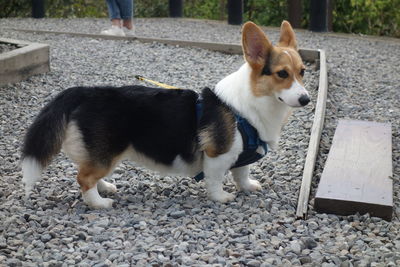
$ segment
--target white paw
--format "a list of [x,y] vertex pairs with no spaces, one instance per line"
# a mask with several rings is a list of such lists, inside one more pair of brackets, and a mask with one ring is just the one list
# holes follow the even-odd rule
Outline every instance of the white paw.
[[108,209],[112,207],[113,203],[113,199],[107,198],[101,198],[95,202],[89,203],[87,203],[90,208],[97,209]]
[[243,191],[252,192],[257,191],[262,189],[262,187],[260,183],[256,180],[250,179],[245,180],[247,181],[242,182],[239,186],[239,188]]
[[115,193],[117,192],[117,188],[114,184],[107,182],[103,180],[99,180],[97,184],[97,188],[99,192],[106,193]]
[[94,187],[82,193],[82,197],[85,203],[90,207],[96,209],[107,209],[112,207],[113,201],[112,199],[107,198],[103,198],[99,195],[98,191],[97,186],[94,186]]
[[278,149],[279,145],[277,141],[269,141],[271,142],[267,142],[268,146],[269,149],[273,151],[276,151]]
[[235,195],[231,193],[229,193],[225,191],[220,191],[222,192],[214,192],[209,194],[209,198],[214,201],[218,201],[219,202],[224,203],[232,201],[235,197]]

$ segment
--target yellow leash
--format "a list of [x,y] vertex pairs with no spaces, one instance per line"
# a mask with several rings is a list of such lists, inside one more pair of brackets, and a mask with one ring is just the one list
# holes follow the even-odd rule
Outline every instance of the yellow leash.
[[144,81],[158,86],[162,88],[169,89],[180,89],[180,88],[173,86],[162,83],[152,80],[142,77],[144,76],[136,75],[135,78],[141,81]]

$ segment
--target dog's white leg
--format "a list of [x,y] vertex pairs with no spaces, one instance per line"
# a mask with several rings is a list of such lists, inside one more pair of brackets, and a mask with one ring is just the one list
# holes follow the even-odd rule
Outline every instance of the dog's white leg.
[[231,165],[233,160],[229,160],[226,154],[219,156],[215,158],[210,158],[205,153],[204,158],[204,169],[203,169],[205,176],[205,181],[209,197],[211,200],[218,201],[223,203],[231,201],[235,198],[235,195],[227,192],[223,190],[223,183],[225,174]]
[[104,193],[116,193],[117,191],[117,189],[115,185],[111,183],[104,181],[104,179],[99,179],[97,183],[97,188],[99,192]]
[[234,181],[235,181],[238,188],[243,191],[254,191],[261,190],[262,187],[258,181],[249,178],[249,165],[247,165],[242,167],[236,168],[231,170]]
[[[93,166],[93,164],[84,163],[79,166],[79,170],[77,178],[79,185],[80,183],[82,193],[82,197],[84,201],[89,207],[97,209],[106,208],[111,208],[112,206],[113,200],[108,198],[102,198],[99,194],[97,185],[99,180],[100,180],[108,174],[110,173],[111,168],[100,168],[96,166]],[[103,184],[106,182],[100,182],[100,187],[105,187],[105,185],[110,183]]]
[[82,193],[82,197],[84,201],[88,206],[92,208],[99,209],[105,208],[107,209],[112,207],[113,201],[112,199],[106,198],[102,198],[99,194],[97,187],[98,186],[95,186],[90,189]]

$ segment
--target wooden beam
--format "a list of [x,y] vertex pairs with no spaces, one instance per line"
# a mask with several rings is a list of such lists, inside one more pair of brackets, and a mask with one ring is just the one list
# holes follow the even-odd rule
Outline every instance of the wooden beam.
[[297,208],[296,213],[297,218],[305,218],[307,213],[311,184],[320,141],[321,134],[323,126],[325,115],[326,104],[328,85],[327,71],[326,62],[326,58],[324,50],[319,50],[319,55],[320,73],[317,100],[314,117],[308,149],[305,163],[303,173],[302,181],[299,195]]
[[195,47],[214,51],[231,54],[240,54],[242,53],[242,49],[241,45],[236,44],[220,43],[192,41],[180,40],[161,38],[160,38],[137,37],[137,40],[144,43],[155,42],[172,45],[177,45],[183,47]]
[[[59,31],[43,30],[17,29],[19,28],[6,28],[8,29],[23,32],[37,33],[54,34],[60,35],[63,34],[74,36],[93,38],[99,39],[120,40],[135,40],[146,43],[156,42],[171,45],[177,45],[183,47],[195,47],[209,50],[219,52],[231,54],[242,54],[242,48],[240,44],[219,43],[211,42],[192,41],[172,39],[162,38],[143,37],[137,36],[132,37],[128,36],[125,37],[121,36],[112,36],[100,34],[79,33]],[[319,50],[302,48],[298,50],[304,61],[313,62],[319,59]]]
[[315,200],[315,208],[318,212],[333,213],[343,215],[349,215],[358,212],[362,214],[368,213],[372,216],[379,217],[391,221],[393,208],[392,155],[391,132],[391,127],[390,123],[382,123],[366,121],[344,120],[340,120],[335,133],[332,144],[318,188]]

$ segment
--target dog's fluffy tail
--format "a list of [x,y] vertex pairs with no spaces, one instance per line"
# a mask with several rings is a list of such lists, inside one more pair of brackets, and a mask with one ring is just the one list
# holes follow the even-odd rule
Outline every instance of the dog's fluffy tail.
[[28,196],[35,183],[39,181],[41,177],[42,171],[50,162],[54,155],[60,152],[62,144],[64,139],[67,126],[71,112],[79,105],[80,100],[78,88],[71,88],[61,93],[45,107],[44,107],[28,130],[25,139],[22,150],[22,163],[23,181],[25,185],[26,196],[27,194]]

